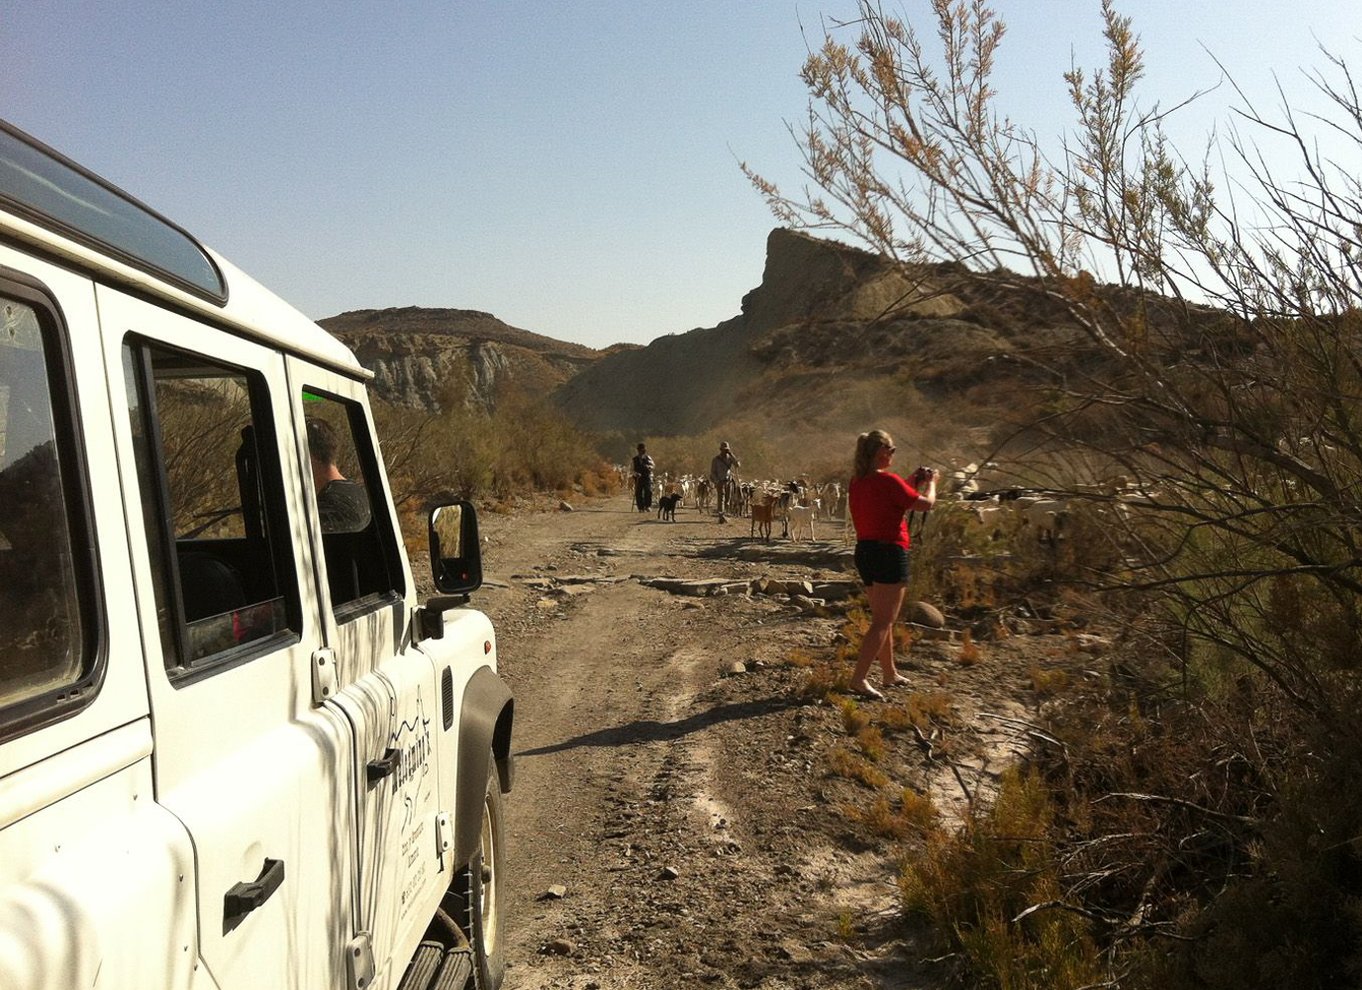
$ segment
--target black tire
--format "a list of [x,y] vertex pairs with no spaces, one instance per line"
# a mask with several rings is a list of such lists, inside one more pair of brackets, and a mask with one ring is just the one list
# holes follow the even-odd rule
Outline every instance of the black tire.
[[504,824],[502,796],[496,767],[494,763],[489,766],[479,848],[455,882],[465,908],[464,917],[460,918],[474,951],[474,971],[478,990],[499,990],[503,982],[505,970],[502,881],[501,877],[504,860]]

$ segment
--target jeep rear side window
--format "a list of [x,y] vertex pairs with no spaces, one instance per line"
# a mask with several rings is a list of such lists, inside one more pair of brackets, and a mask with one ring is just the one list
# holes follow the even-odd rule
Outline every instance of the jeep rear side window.
[[52,396],[66,393],[61,365],[62,352],[54,318],[47,311],[0,294],[0,722],[9,730],[46,719],[74,699],[71,689],[91,674],[94,635],[81,590],[89,587],[89,559],[75,548],[87,546],[86,523],[70,453],[75,447],[69,435],[69,407],[53,404]]
[[378,469],[360,405],[310,390],[303,393],[306,428],[315,503],[320,525],[332,608],[339,613],[355,613],[402,595],[401,569],[396,559],[395,544],[381,488],[370,484]]
[[254,656],[265,642],[298,627],[295,570],[283,505],[281,477],[269,412],[267,386],[259,373],[220,365],[204,358],[147,344],[129,343],[124,354],[139,479],[156,582],[157,606],[167,667],[185,669]]

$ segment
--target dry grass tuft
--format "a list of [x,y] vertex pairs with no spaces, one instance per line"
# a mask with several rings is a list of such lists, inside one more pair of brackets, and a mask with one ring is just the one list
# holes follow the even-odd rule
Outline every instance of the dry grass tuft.
[[888,784],[888,777],[876,767],[864,758],[839,745],[831,749],[827,757],[830,774],[854,781],[876,790]]
[[856,745],[864,756],[872,762],[878,763],[883,759],[885,752],[885,742],[883,734],[879,728],[872,726],[868,726],[859,730],[855,735]]
[[831,700],[833,695],[848,691],[850,676],[850,668],[841,664],[819,663],[815,662],[808,670],[807,678],[799,691],[799,696],[806,701],[825,702]]
[[938,814],[930,799],[910,789],[903,789],[897,808],[886,795],[877,795],[867,805],[860,807],[844,806],[841,811],[844,818],[869,833],[879,837],[894,840],[925,837],[937,826]]
[[1062,669],[1046,670],[1033,664],[1029,668],[1028,672],[1033,690],[1042,697],[1051,697],[1064,692],[1071,686],[1071,679],[1069,673]]
[[909,698],[907,704],[912,722],[922,729],[926,729],[934,722],[941,725],[949,725],[954,721],[955,713],[954,698],[949,692],[938,692],[928,693],[914,692]]
[[973,666],[979,664],[983,658],[982,651],[974,641],[970,630],[965,630],[962,635],[962,640],[960,648],[956,656],[956,662],[963,666]]
[[856,700],[849,698],[842,698],[837,704],[842,717],[844,728],[847,734],[854,736],[870,724],[871,719],[868,713],[862,709]]

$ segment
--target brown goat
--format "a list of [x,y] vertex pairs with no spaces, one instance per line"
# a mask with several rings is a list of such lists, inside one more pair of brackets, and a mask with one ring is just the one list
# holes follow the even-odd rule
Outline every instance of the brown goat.
[[758,502],[753,502],[751,506],[751,535],[755,537],[759,528],[767,542],[771,539],[773,521],[775,514],[775,505],[773,501],[766,500]]

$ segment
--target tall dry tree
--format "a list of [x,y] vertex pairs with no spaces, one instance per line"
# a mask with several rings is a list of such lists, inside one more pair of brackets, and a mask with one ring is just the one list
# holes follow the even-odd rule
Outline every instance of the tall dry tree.
[[[1296,705],[1327,722],[1348,726],[1362,638],[1362,512],[1361,308],[1362,200],[1355,165],[1362,157],[1362,104],[1345,60],[1322,52],[1326,69],[1309,76],[1322,109],[1304,116],[1287,106],[1272,120],[1245,100],[1232,126],[1194,166],[1164,133],[1165,108],[1140,106],[1143,54],[1131,21],[1104,0],[1105,65],[1090,73],[1074,67],[1064,74],[1074,118],[1068,138],[1052,149],[1001,111],[992,80],[1005,26],[984,0],[931,0],[935,44],[870,0],[862,0],[856,21],[830,25],[802,68],[810,99],[807,119],[793,132],[809,185],[790,194],[743,166],[779,220],[792,226],[841,232],[906,265],[949,260],[980,282],[1082,331],[1089,356],[1048,369],[1046,418],[1029,429],[1073,450],[1089,447],[1132,482],[1136,497],[1121,502],[1124,550],[1135,566],[1115,578],[1156,598],[1175,632],[1178,658],[1206,668],[1255,669]],[[1295,157],[1290,177],[1263,150],[1278,144]]]

